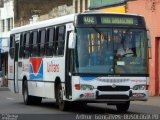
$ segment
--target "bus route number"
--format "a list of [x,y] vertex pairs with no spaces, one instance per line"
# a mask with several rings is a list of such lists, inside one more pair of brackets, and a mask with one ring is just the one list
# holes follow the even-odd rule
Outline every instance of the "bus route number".
[[84,24],[96,24],[96,22],[95,17],[91,16],[84,16],[83,19]]

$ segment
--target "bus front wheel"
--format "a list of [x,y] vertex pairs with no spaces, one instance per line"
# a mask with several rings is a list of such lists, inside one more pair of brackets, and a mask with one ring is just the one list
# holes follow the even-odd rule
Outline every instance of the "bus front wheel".
[[121,112],[125,112],[129,109],[130,103],[130,101],[127,101],[127,102],[119,104],[116,105],[117,110]]
[[58,104],[60,110],[64,111],[68,109],[68,101],[63,100],[63,93],[61,84],[58,84],[57,88],[56,92],[57,91],[56,95],[57,93],[56,97],[57,95],[56,99],[56,103]]

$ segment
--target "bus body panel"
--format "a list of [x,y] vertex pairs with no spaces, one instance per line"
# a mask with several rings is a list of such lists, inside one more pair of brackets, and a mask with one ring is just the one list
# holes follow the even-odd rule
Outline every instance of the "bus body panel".
[[[72,85],[72,89],[73,87],[74,89],[76,84],[85,85],[90,85],[94,87],[94,89],[92,90],[79,90],[73,89],[73,95],[72,100],[75,101],[83,101],[87,100],[96,102],[101,101],[122,101],[127,100],[125,101],[132,100],[139,100],[146,101],[148,97],[148,90],[133,90],[133,87],[136,85],[146,85],[146,83],[147,77],[83,77],[75,76],[71,79],[74,80],[75,80]],[[127,99],[120,98],[114,99],[114,95],[116,96],[121,95],[125,95],[130,97]],[[106,96],[106,98],[100,100],[96,98],[99,96],[102,95]],[[145,96],[133,96],[133,95],[138,93],[142,93],[139,95],[143,94]],[[130,87],[126,90],[123,90],[123,87],[127,87],[126,86]],[[113,98],[111,97],[107,99],[108,94],[109,95],[113,95]],[[113,90],[117,87],[122,87],[117,90]],[[110,90],[109,90],[105,87],[110,87],[110,89],[112,88],[112,90]],[[100,88],[98,90],[98,87],[102,87]],[[131,96],[130,94],[131,91]],[[98,92],[98,96],[97,94]]]
[[[58,76],[63,84],[65,81],[65,62],[62,61],[65,61],[65,55],[62,56],[58,56],[54,57],[54,56],[39,58],[30,58],[26,59],[20,58],[18,59],[18,63],[23,64],[20,66],[18,66],[18,76],[19,84],[18,89],[19,87],[19,93],[22,94],[22,80],[25,78],[28,82],[29,91],[29,95],[38,96],[42,97],[55,98],[55,80]],[[34,78],[31,78],[31,69],[33,66],[30,61],[32,59],[42,59],[43,73],[43,78],[39,80],[34,80]],[[12,79],[10,83],[9,81],[9,87],[14,93],[14,83],[13,78],[14,80],[14,74],[13,74],[9,72],[10,79]],[[64,26],[66,26],[66,36],[64,37],[69,37],[67,35],[67,32],[73,30],[73,25],[72,23],[68,23]],[[14,72],[15,71],[11,71],[12,69],[14,70],[14,66],[12,66],[12,64],[14,60],[10,58],[9,62],[11,67],[10,67],[10,71],[12,72]],[[34,76],[36,79],[36,72],[32,77]],[[65,46],[66,48],[66,40],[65,41]],[[64,48],[64,54],[66,51]],[[48,92],[48,91],[52,91],[53,92]],[[68,38],[64,38],[66,39]]]

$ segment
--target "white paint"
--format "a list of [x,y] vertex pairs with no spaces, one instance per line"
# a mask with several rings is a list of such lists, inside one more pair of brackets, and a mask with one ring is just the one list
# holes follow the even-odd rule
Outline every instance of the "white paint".
[[16,100],[14,98],[10,98],[8,97],[5,99],[10,100]]

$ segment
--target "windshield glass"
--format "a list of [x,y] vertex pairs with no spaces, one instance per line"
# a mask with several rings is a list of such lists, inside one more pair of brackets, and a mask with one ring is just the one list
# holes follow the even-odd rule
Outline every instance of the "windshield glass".
[[147,46],[147,42],[145,30],[141,29],[135,29],[103,28],[98,28],[92,27],[94,28],[77,28],[77,36],[75,54],[75,72],[78,73],[91,73],[112,74],[146,74],[147,72],[147,59],[146,61],[147,55],[146,56]]

